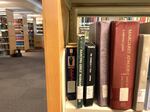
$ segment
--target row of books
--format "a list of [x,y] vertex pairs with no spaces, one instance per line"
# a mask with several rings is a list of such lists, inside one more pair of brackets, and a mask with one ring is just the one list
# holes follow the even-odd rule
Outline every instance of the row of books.
[[1,24],[0,27],[0,29],[7,29],[8,28],[6,24]]
[[8,50],[9,48],[9,44],[0,44],[0,49],[3,49],[6,50],[4,49]]
[[0,43],[8,43],[9,41],[9,39],[7,38],[0,38]]
[[125,20],[139,21],[141,23],[145,23],[150,22],[150,17],[145,16],[141,16],[140,18],[140,16],[136,17],[132,16],[114,16],[116,17],[112,16],[86,16],[84,17],[79,17],[80,21],[80,26],[89,26],[91,23],[101,21],[106,21],[106,20],[110,21]]
[[96,22],[90,26],[90,34],[89,39],[85,41],[85,38],[82,36],[78,38],[77,44],[69,44],[66,48],[66,95],[69,100],[75,100],[76,98],[77,104],[77,108],[81,108],[83,105],[87,106],[91,106],[95,98],[99,106],[108,106],[114,109],[124,110],[132,108],[137,111],[142,111],[143,109],[150,110],[150,78],[148,78],[149,65],[150,51],[150,32],[149,27],[150,29],[150,23],[142,24],[138,22],[132,21],[106,21],[104,22]]
[[0,56],[4,56],[9,55],[9,51],[5,50],[6,51],[1,51],[0,49]]
[[24,42],[22,41],[17,41],[16,44],[16,46],[24,45]]
[[5,24],[7,24],[7,17],[4,15],[0,15],[0,23]]
[[0,30],[0,37],[8,37],[8,31],[1,32]]

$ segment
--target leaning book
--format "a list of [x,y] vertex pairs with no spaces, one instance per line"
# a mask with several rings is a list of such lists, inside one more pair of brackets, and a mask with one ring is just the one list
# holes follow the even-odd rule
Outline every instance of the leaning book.
[[146,92],[147,79],[148,75],[149,61],[150,51],[149,53],[150,49],[150,45],[149,47],[150,41],[150,35],[142,34],[140,36],[138,50],[138,56],[137,61],[136,74],[134,94],[133,105],[134,110],[138,111],[142,111],[144,108],[144,104]]

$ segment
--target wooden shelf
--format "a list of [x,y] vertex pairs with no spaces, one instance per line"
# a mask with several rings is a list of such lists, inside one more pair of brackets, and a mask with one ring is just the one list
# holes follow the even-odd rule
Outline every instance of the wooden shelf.
[[24,42],[24,40],[16,40],[16,42]]
[[8,31],[8,29],[0,29],[1,33],[2,32]]
[[0,49],[0,51],[9,51],[11,49]]
[[9,45],[9,43],[0,43],[0,45]]
[[[48,112],[102,112],[116,112],[118,111],[105,107],[99,107],[99,106],[95,104],[91,107],[85,107],[80,109],[76,109],[75,105],[74,107],[74,102],[66,102],[62,99],[63,95],[64,87],[62,87],[62,83],[64,78],[62,74],[63,74],[63,70],[65,69],[61,62],[63,60],[62,56],[64,45],[64,43],[73,42],[77,40],[76,28],[77,29],[76,23],[77,21],[76,17],[79,15],[92,16],[97,15],[116,16],[120,15],[121,16],[126,16],[124,15],[131,16],[149,16],[150,14],[150,1],[146,0],[128,0],[124,1],[118,0],[51,0],[53,1],[47,0],[43,0],[42,6],[43,4],[44,26],[44,41],[45,51],[46,73],[46,82],[47,94],[48,108]],[[133,110],[127,110],[127,112],[133,112]]]
[[8,39],[10,37],[1,37],[0,35],[0,39]]
[[95,103],[94,102],[93,106],[87,107],[83,107],[79,109],[76,108],[76,101],[67,101],[65,105],[66,105],[65,108],[66,106],[66,111],[64,112],[133,112],[135,111],[131,109],[127,110],[114,110],[108,107],[101,107]]

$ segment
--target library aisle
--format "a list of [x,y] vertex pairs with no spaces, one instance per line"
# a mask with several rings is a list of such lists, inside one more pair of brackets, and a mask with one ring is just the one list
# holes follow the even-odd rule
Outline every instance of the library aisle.
[[0,112],[47,112],[46,107],[46,96],[45,81],[44,64],[44,60],[43,51],[37,51],[35,52],[27,52],[23,53],[23,57],[19,58],[0,58],[0,88],[1,92],[0,93]]

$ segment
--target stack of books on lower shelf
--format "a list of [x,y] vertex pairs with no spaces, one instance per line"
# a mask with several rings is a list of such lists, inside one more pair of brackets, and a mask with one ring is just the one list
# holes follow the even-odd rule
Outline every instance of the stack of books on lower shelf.
[[76,100],[76,107],[81,108],[84,106],[92,106],[94,102],[102,107],[109,107],[116,110],[123,110],[132,109],[136,111],[150,110],[150,71],[149,59],[150,57],[150,31],[146,29],[150,29],[150,23],[145,24],[141,24],[135,21],[105,21],[101,22],[96,22],[90,26],[90,35],[88,40],[85,40],[84,36],[78,37],[78,43],[71,43],[66,46],[66,55],[65,59],[66,65],[66,96],[68,100]]

